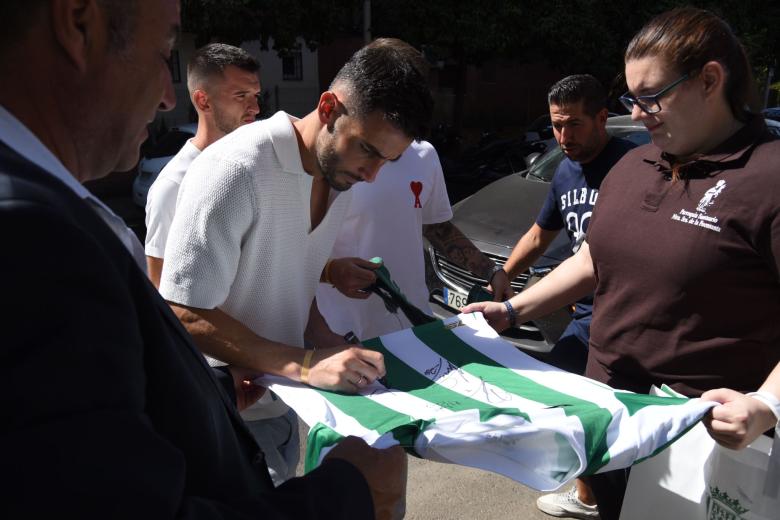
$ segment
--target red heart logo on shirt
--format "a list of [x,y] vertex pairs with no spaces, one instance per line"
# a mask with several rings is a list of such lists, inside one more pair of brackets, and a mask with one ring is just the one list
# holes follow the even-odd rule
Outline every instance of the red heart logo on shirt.
[[418,181],[411,181],[410,184],[410,188],[415,197],[414,208],[422,208],[421,203],[419,198],[423,188],[423,183]]

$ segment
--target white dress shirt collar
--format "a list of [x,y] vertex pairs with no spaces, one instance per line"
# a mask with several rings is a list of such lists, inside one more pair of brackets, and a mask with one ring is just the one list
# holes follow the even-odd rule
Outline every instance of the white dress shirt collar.
[[144,272],[146,272],[145,259],[142,252],[143,248],[135,235],[113,211],[84,187],[66,168],[58,158],[22,123],[0,104],[0,140],[23,157],[61,181],[79,197],[89,203],[112,230],[129,251]]

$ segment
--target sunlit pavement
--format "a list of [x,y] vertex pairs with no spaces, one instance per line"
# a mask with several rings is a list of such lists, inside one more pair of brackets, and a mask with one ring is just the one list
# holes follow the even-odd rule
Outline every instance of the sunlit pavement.
[[[535,507],[536,498],[541,494],[501,476],[483,471],[464,467],[427,461],[409,456],[409,478],[407,490],[407,519],[412,520],[505,520],[548,520],[552,517],[540,512]],[[299,422],[302,442],[301,461],[304,453],[303,447],[308,429],[304,423]],[[298,469],[298,474],[302,474],[302,463]]]

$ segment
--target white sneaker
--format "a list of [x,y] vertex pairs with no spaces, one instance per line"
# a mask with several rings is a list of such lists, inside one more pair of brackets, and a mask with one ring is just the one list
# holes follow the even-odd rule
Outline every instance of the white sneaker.
[[544,495],[538,498],[536,503],[539,510],[551,516],[566,518],[585,519],[600,519],[597,505],[588,505],[579,500],[576,487],[572,487],[568,492],[558,493]]

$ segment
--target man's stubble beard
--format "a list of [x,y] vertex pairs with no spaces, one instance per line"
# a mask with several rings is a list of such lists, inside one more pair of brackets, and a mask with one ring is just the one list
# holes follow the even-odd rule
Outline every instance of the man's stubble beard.
[[226,117],[224,116],[224,112],[215,106],[214,113],[214,123],[217,129],[224,135],[226,135],[237,129],[239,127],[243,125],[243,123],[241,120],[237,121],[231,121]]
[[316,157],[320,171],[326,181],[332,189],[341,192],[349,190],[352,186],[348,183],[339,184],[337,180],[339,159],[338,155],[335,150],[334,142],[336,135],[335,127],[329,131],[330,140],[326,142],[322,135],[318,139],[318,144]]
[[571,160],[582,163],[587,163],[593,161],[598,154],[596,153],[599,148],[599,136],[595,134],[586,142],[579,144],[577,157],[570,157],[564,150],[564,154]]

